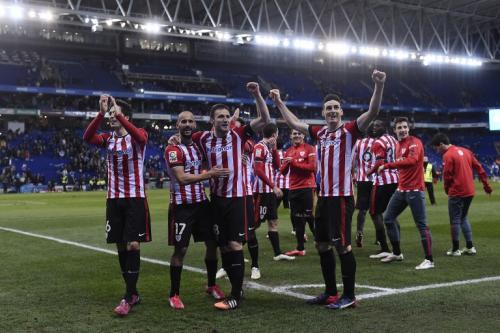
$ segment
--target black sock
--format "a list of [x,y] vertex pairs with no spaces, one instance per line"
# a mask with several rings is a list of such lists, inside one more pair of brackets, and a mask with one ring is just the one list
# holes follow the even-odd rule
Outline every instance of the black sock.
[[305,249],[304,246],[305,240],[304,242],[305,224],[305,219],[301,217],[296,217],[295,229],[296,233],[297,245],[297,250],[301,251]]
[[400,243],[399,241],[391,241],[391,243],[393,250],[393,254],[395,255],[399,255],[401,254]]
[[279,233],[276,231],[269,231],[268,233],[269,239],[273,249],[275,257],[281,254],[280,244],[279,239]]
[[376,238],[379,243],[381,248],[381,252],[390,252],[387,241],[385,231],[385,229],[381,228],[383,229],[377,229],[376,232]]
[[433,256],[431,255],[426,255],[425,258],[426,259],[432,262],[433,262]]
[[140,263],[140,250],[134,250],[128,251],[127,266],[127,280],[126,285],[127,285],[126,289],[127,289],[126,293],[127,293],[126,297],[130,297],[134,294],[138,294],[137,289],[137,282],[139,277]]
[[290,219],[292,226],[292,230],[295,231],[296,231],[296,220],[297,218],[291,214],[290,215]]
[[325,293],[332,296],[337,294],[336,280],[335,273],[335,268],[336,264],[335,261],[335,257],[332,249],[328,250],[328,251],[319,253],[320,257],[320,263],[325,284]]
[[[470,249],[474,246],[473,245],[472,241],[466,241],[466,246],[469,250]],[[458,250],[458,247],[457,248]]]
[[311,232],[313,236],[315,235],[315,231],[314,218],[312,217],[309,217],[305,218]]
[[205,263],[207,271],[207,286],[210,287],[215,285],[216,274],[217,270],[218,260],[216,259],[205,259]]
[[175,295],[179,295],[180,287],[181,274],[183,266],[170,266],[170,276],[171,282],[170,297],[174,296]]
[[228,258],[228,263],[229,265],[226,271],[230,279],[231,285],[231,296],[238,300],[241,295],[242,287],[244,276],[244,262],[243,251],[233,251],[226,253]]
[[128,253],[125,249],[125,251],[118,251],[118,257],[123,279],[124,279],[125,283],[127,282],[127,263]]
[[459,248],[459,241],[457,241],[453,240],[452,243],[452,251],[457,251]]
[[259,249],[258,242],[256,237],[254,234],[254,237],[248,240],[248,248],[250,255],[252,263],[251,262],[251,267],[259,267],[258,261]]
[[355,283],[356,263],[355,258],[352,252],[350,252],[340,255],[341,267],[342,277],[344,289],[342,294],[352,299],[354,298]]

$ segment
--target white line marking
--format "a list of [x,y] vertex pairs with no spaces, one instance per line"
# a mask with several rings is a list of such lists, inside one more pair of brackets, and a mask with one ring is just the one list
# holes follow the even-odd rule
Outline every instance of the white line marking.
[[500,281],[500,276],[493,276],[491,277],[487,277],[475,279],[466,280],[449,282],[432,284],[395,289],[387,291],[379,292],[357,296],[358,299],[363,299],[376,298],[384,296],[404,294],[414,292],[425,290],[443,288],[456,286],[476,284],[486,282]]
[[[316,288],[320,288],[326,286],[323,284],[300,284],[296,285],[288,285],[280,286],[280,288],[289,289],[297,289]],[[356,287],[361,288],[371,289],[381,291],[392,291],[396,289],[391,288],[387,288],[368,285],[364,285],[356,284]],[[337,287],[342,287],[342,284],[337,284]]]
[[[500,276],[491,276],[482,278],[432,284],[395,289],[378,287],[374,286],[356,285],[359,287],[380,290],[379,292],[358,295],[356,299],[360,300],[383,297],[386,296],[403,294],[425,290],[443,288],[456,286],[476,284],[486,282],[500,281]],[[312,288],[325,286],[322,284],[289,285],[275,287],[268,286],[249,281],[245,283],[246,286],[253,289],[283,295],[285,295],[301,299],[307,299],[312,296],[292,291],[288,289],[303,288]],[[62,239],[5,227],[0,227],[0,230],[53,241],[62,244],[70,245],[112,255],[117,255],[116,251],[109,250],[104,248],[97,247]],[[142,261],[169,267],[169,262],[151,258],[141,257]],[[188,271],[205,274],[205,270],[198,268],[184,265],[183,268]]]

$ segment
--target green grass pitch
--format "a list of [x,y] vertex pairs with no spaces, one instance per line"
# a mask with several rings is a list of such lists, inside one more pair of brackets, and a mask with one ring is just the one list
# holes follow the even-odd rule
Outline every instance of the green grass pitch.
[[[401,217],[402,248],[406,261],[384,265],[367,257],[378,249],[373,243],[374,233],[372,222],[367,218],[365,247],[354,249],[357,261],[357,294],[361,299],[357,308],[338,312],[306,305],[302,299],[289,295],[286,291],[304,295],[314,295],[321,291],[322,275],[312,241],[306,243],[307,255],[292,262],[273,262],[265,224],[258,230],[262,278],[256,282],[268,289],[246,288],[244,301],[240,310],[221,312],[213,308],[213,300],[204,293],[205,275],[184,270],[182,277],[181,296],[186,307],[183,311],[173,311],[168,304],[169,279],[168,266],[142,261],[139,288],[144,301],[125,318],[117,318],[111,311],[119,301],[124,288],[116,256],[59,242],[0,229],[0,332],[116,332],[120,331],[141,332],[377,332],[500,332],[500,279],[452,286],[445,285],[453,282],[500,276],[500,222],[499,201],[500,185],[495,184],[492,197],[487,197],[479,186],[469,214],[478,256],[450,258],[444,254],[451,244],[446,200],[440,183],[436,188],[438,205],[427,207],[429,225],[432,233],[436,269],[418,272],[414,268],[423,258],[419,235],[408,210]],[[0,195],[0,226],[111,250],[104,240],[105,192],[88,193],[56,193],[25,195]],[[153,242],[142,246],[142,257],[166,261],[170,259],[172,248],[167,246],[167,222],[168,190],[155,190],[148,193],[153,225]],[[294,247],[287,210],[280,208],[281,247],[284,251]],[[203,269],[204,246],[192,243],[184,264]],[[403,288],[426,286],[423,290],[400,293]],[[219,282],[225,292],[229,292],[229,282],[224,279]],[[384,290],[396,290],[391,295],[381,296]],[[249,281],[250,267],[247,263],[245,280]],[[296,287],[285,289],[269,289],[292,285]],[[363,299],[364,295],[374,293],[376,297]],[[337,281],[341,282],[338,266]],[[431,289],[427,286],[433,284],[440,284]]]

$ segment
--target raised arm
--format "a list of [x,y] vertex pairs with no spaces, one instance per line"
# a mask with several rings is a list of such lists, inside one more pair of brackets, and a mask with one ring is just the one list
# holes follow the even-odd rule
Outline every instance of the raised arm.
[[367,130],[369,125],[377,116],[380,110],[385,81],[386,79],[386,74],[377,70],[373,70],[372,78],[375,83],[373,94],[371,99],[368,111],[360,115],[357,119],[357,124],[359,129],[363,132]]
[[105,141],[104,136],[96,133],[104,118],[104,116],[108,108],[108,101],[109,95],[100,95],[99,105],[100,109],[96,117],[92,121],[87,128],[83,136],[84,141],[90,144],[99,146],[103,146]]
[[265,101],[261,94],[259,85],[255,82],[248,82],[247,85],[247,89],[254,98],[256,103],[257,118],[253,119],[250,123],[251,128],[255,133],[259,133],[265,125],[271,122],[269,111]]
[[305,135],[309,135],[308,128],[308,124],[299,120],[286,106],[280,97],[280,93],[278,89],[272,89],[269,95],[279,110],[283,118],[287,124],[290,128],[299,131]]

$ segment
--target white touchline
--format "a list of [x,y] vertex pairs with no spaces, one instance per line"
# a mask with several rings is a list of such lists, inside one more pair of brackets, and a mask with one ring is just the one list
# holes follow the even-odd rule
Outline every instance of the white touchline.
[[[481,278],[433,284],[401,288],[386,288],[364,285],[356,285],[357,287],[378,290],[378,292],[358,295],[355,297],[359,300],[375,298],[386,296],[402,294],[425,290],[481,283],[485,282],[500,281],[500,276],[494,276]],[[323,284],[315,284],[289,285],[274,287],[269,286],[249,281],[246,286],[253,289],[283,295],[285,295],[301,299],[307,299],[312,296],[292,291],[289,289],[308,288],[318,288],[324,286]],[[117,255],[116,251],[84,244],[44,235],[33,233],[11,228],[0,227],[0,230],[52,241],[59,243],[87,249],[99,252],[113,255]],[[170,262],[141,256],[141,261],[164,266],[169,266]],[[205,274],[205,270],[198,268],[184,265],[182,268],[188,271]]]

